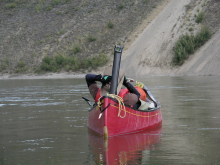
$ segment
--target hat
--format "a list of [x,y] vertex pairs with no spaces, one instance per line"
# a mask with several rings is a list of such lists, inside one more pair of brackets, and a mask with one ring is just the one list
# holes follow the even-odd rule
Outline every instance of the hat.
[[[118,94],[122,86],[124,80],[124,76],[125,74],[124,70],[120,69],[118,79],[117,94]],[[109,93],[110,89],[110,84],[104,84],[106,85],[102,85],[100,93],[101,96],[107,95],[105,94]],[[108,66],[110,67],[106,67],[104,70],[103,75],[113,76],[112,75],[112,66]]]

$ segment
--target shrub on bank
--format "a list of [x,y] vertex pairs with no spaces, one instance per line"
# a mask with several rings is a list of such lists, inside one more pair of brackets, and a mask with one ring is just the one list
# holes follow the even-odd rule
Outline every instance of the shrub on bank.
[[67,56],[57,55],[53,57],[51,57],[47,56],[43,58],[39,69],[37,69],[37,72],[58,72],[62,70],[65,71],[77,71],[81,69],[95,69],[101,66],[102,66],[108,62],[108,59],[106,55],[104,54],[100,54],[98,55],[93,57],[85,58],[87,59],[72,57],[74,56]]
[[196,18],[195,22],[198,23],[202,23],[204,19],[204,14],[205,13],[201,12],[200,13],[199,12],[197,16],[196,14]]
[[12,9],[17,7],[17,4],[13,2],[11,3],[7,3],[5,6],[6,9]]
[[188,34],[181,36],[177,42],[176,43],[173,49],[174,53],[174,55],[172,59],[172,64],[177,65],[182,65],[187,58],[192,54],[200,47],[210,38],[211,34],[207,28],[205,27],[203,27],[200,32],[199,32],[195,35],[188,35]]
[[19,61],[16,66],[15,69],[15,73],[23,73],[27,70],[26,65],[23,61]]

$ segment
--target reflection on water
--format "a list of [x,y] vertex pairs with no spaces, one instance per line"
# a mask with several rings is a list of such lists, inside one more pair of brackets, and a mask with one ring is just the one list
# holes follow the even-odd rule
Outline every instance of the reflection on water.
[[156,164],[200,164],[219,164],[220,160],[219,156],[220,148],[220,113],[219,109],[220,105],[220,77],[147,77],[140,80],[148,85],[156,99],[160,101],[162,108],[163,122],[161,132],[157,134],[147,134],[147,133],[122,136],[111,138],[106,142],[101,138],[88,134],[87,125],[87,118],[89,107],[85,101],[80,98],[83,96],[90,99],[91,98],[84,79],[48,80],[0,80],[0,164],[5,165],[20,164],[25,165],[46,164],[57,165],[80,164],[89,165],[118,163],[119,164]]
[[114,165],[129,164],[141,164],[145,163],[146,159],[149,159],[150,155],[150,150],[154,150],[156,148],[156,144],[160,141],[160,130],[155,130],[157,131],[145,132],[140,132],[138,133],[125,135],[117,136],[106,139],[97,135],[95,135],[91,132],[89,132],[89,142],[90,146],[93,156],[94,161],[98,164]]

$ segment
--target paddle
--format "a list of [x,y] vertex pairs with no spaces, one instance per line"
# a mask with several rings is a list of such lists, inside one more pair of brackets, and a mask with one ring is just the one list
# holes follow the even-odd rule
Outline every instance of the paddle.
[[112,75],[111,83],[110,92],[108,93],[113,94],[117,94],[118,79],[120,67],[121,57],[122,52],[123,48],[123,47],[116,45],[114,49],[114,58],[113,60]]
[[91,101],[84,97],[81,98],[83,99],[92,107],[93,106],[91,102],[89,102]]

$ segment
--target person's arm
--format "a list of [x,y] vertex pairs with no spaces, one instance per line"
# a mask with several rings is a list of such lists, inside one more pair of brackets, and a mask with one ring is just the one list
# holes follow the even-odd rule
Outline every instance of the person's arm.
[[123,85],[127,88],[130,93],[132,93],[136,94],[138,98],[140,98],[140,94],[132,84],[126,80],[126,77],[123,83]]
[[101,81],[102,76],[101,75],[91,74],[87,74],[85,77],[89,91],[92,97],[95,99],[97,93],[99,88],[96,82],[97,81]]
[[133,85],[126,80],[126,79],[125,77],[123,84],[128,90],[130,92],[126,94],[123,99],[124,99],[124,103],[127,105],[134,106],[136,108],[138,107],[140,103],[139,98],[140,98],[140,94]]
[[98,74],[87,74],[85,77],[87,84],[88,87],[92,85],[93,84],[97,84],[96,81],[100,81],[101,83],[102,75],[101,74],[97,75]]
[[91,95],[92,95],[93,98],[95,98],[97,93],[99,89],[98,85],[97,85],[96,81],[100,81],[103,84],[109,83],[111,80],[111,76],[106,75],[102,76],[101,74],[97,75],[98,74],[87,74],[85,77],[87,84],[88,87]]
[[88,87],[93,84],[96,84],[96,81],[99,81],[104,85],[107,83],[111,82],[111,76],[106,75],[102,76],[100,73],[99,75],[93,74],[87,74],[85,77]]

